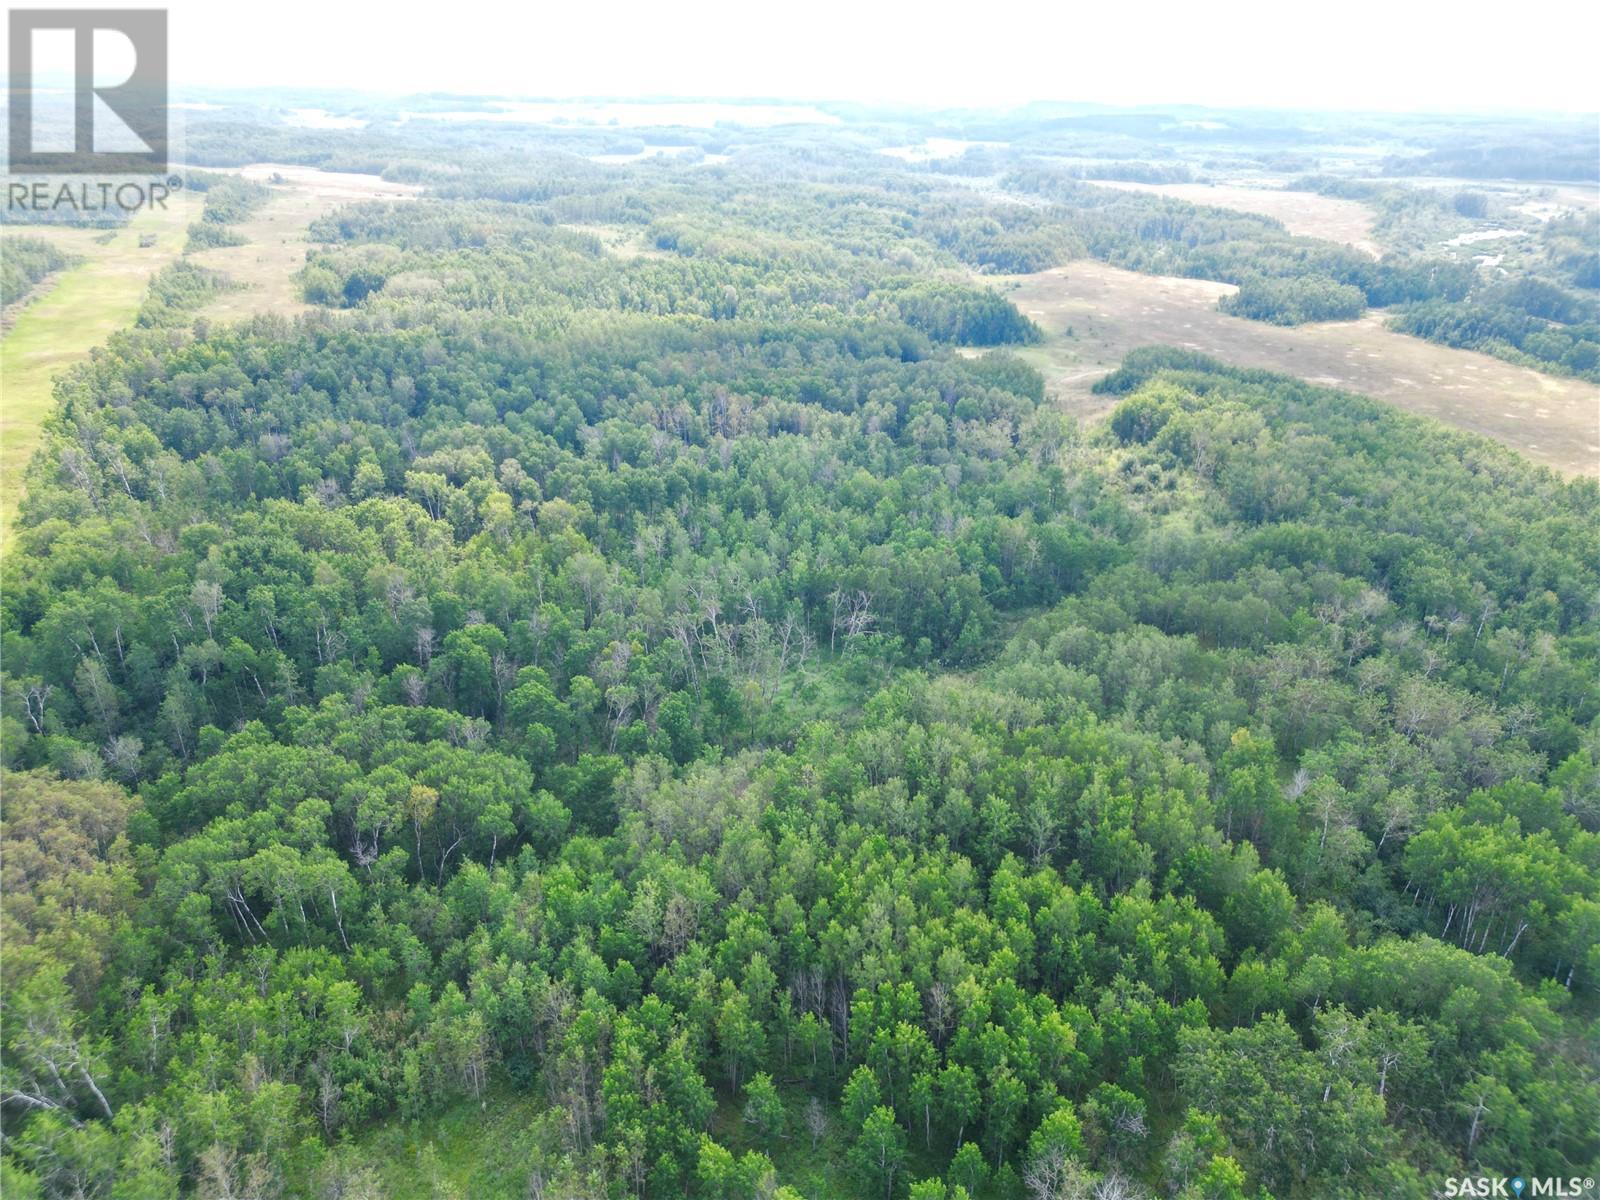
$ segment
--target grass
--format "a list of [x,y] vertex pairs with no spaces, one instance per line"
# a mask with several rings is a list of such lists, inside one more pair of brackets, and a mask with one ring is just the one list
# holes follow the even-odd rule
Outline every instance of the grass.
[[[775,1139],[763,1138],[743,1120],[743,1097],[732,1102],[721,1087],[718,1091],[718,1106],[708,1133],[738,1158],[749,1150],[757,1150],[772,1160],[779,1182],[795,1189],[808,1200],[858,1200],[882,1193],[868,1187],[849,1162],[848,1153],[855,1130],[844,1129],[837,1103],[827,1099],[829,1129],[814,1148],[802,1121],[808,1094],[800,1088],[780,1087],[787,1111],[785,1135]],[[896,1177],[896,1191],[903,1195],[908,1182],[941,1175],[954,1148],[942,1144],[936,1133],[931,1152],[925,1147],[920,1128],[906,1135],[906,1158]],[[966,1140],[978,1139],[974,1130]]]
[[1258,214],[1279,220],[1290,233],[1349,245],[1376,258],[1383,252],[1374,232],[1376,218],[1372,208],[1361,202],[1302,191],[1281,190],[1275,186],[1250,186],[1246,184],[1146,184],[1120,181],[1094,180],[1095,186],[1160,195],[1192,203]]
[[[170,201],[168,211],[143,213],[107,240],[101,231],[82,229],[51,231],[55,241],[83,257],[81,262],[47,281],[45,289],[26,304],[0,342],[0,545],[8,539],[21,497],[24,470],[39,441],[42,424],[52,408],[54,380],[62,370],[82,360],[113,333],[130,325],[143,301],[150,276],[181,253],[186,225],[195,206],[189,197],[181,195]],[[142,234],[155,234],[155,245],[142,248],[139,243]],[[37,231],[14,226],[8,229],[18,235]]]
[[293,317],[311,309],[303,300],[295,275],[304,267],[309,246],[307,229],[314,220],[341,205],[368,200],[401,201],[417,195],[419,187],[386,181],[376,176],[322,171],[312,168],[256,163],[239,171],[245,177],[271,186],[271,196],[257,212],[230,227],[245,239],[243,245],[198,251],[190,256],[196,264],[226,273],[240,287],[214,299],[198,315],[214,321],[235,321],[266,313]]
[[1594,418],[1600,407],[1600,385],[1548,375],[1474,351],[1445,347],[1386,329],[1382,312],[1371,311],[1360,320],[1280,327],[1218,313],[1215,302],[1234,288],[1215,282],[1140,274],[1089,261],[1076,261],[1063,268],[1008,279],[1010,300],[1046,332],[1044,342],[1017,352],[1044,374],[1047,388],[1066,410],[1087,421],[1113,407],[1118,398],[1092,394],[1092,382],[1116,367],[1128,351],[1142,345],[1169,344],[1199,351],[1233,365],[1271,370],[1367,396],[1498,441],[1566,476],[1600,476],[1600,437]]
[[245,239],[242,245],[200,250],[189,255],[190,260],[202,267],[223,272],[237,287],[212,299],[199,313],[212,321],[236,321],[268,312],[291,317],[309,310],[294,279],[306,262],[308,225],[333,207],[329,200],[310,191],[276,186],[261,210],[230,228]]
[[[345,1144],[344,1162],[372,1167],[388,1200],[436,1200],[440,1197],[470,1197],[474,1200],[525,1200],[531,1169],[540,1159],[541,1128],[553,1119],[540,1089],[522,1093],[496,1087],[480,1102],[462,1101],[419,1121],[385,1120]],[[737,1157],[754,1148],[771,1158],[780,1182],[796,1189],[809,1200],[858,1200],[864,1186],[847,1159],[850,1131],[842,1129],[836,1104],[829,1104],[830,1129],[814,1149],[802,1123],[807,1094],[800,1088],[782,1088],[787,1111],[787,1136],[763,1140],[742,1118],[743,1098],[730,1099],[722,1086],[708,1133]],[[935,1152],[926,1151],[919,1132],[907,1137],[907,1157],[899,1179],[916,1180],[940,1174],[950,1149],[935,1142]]]
[[387,1200],[434,1200],[438,1196],[470,1197],[474,1200],[525,1200],[529,1175],[537,1156],[541,1115],[547,1109],[540,1094],[497,1089],[487,1093],[482,1102],[462,1102],[420,1122],[385,1121],[349,1144],[356,1160],[374,1167]]
[[[40,236],[81,257],[77,265],[50,278],[19,312],[0,344],[0,546],[6,545],[22,497],[24,474],[54,402],[54,381],[61,371],[84,359],[114,333],[131,325],[144,299],[151,276],[182,254],[188,224],[199,217],[204,195],[179,192],[163,212],[143,213],[122,229],[109,232],[89,228],[8,226],[0,236]],[[292,167],[278,169],[246,167],[244,175],[263,179],[280,172],[285,181],[262,211],[237,227],[247,244],[199,252],[189,257],[199,265],[223,271],[240,286],[221,293],[196,315],[229,322],[269,311],[292,316],[306,309],[292,278],[305,262],[307,224],[338,204],[372,198],[403,199],[418,189],[382,181],[374,176],[346,175]],[[143,248],[138,243],[142,234],[155,234],[155,245]]]

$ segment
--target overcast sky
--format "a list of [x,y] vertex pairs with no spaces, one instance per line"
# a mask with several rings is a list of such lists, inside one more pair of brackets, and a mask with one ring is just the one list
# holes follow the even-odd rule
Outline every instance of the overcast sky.
[[[1225,0],[1170,3],[1145,0],[893,4],[859,0],[569,0],[559,3],[476,0],[356,0],[177,0],[169,5],[173,84],[335,86],[390,92],[440,91],[541,96],[604,95],[759,96],[905,102],[922,105],[1007,106],[1034,100],[1399,110],[1599,110],[1600,3],[1559,0],[1523,4],[1397,0]],[[28,7],[65,7],[35,0]]]

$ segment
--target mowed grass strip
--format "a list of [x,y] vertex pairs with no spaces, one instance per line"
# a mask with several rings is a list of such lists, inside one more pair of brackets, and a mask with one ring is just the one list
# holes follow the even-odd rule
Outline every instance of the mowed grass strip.
[[[80,361],[114,333],[131,325],[145,296],[150,276],[182,253],[187,225],[197,211],[200,197],[181,194],[170,198],[167,210],[141,214],[103,245],[93,240],[100,231],[83,229],[51,231],[51,239],[82,258],[79,263],[45,282],[45,290],[24,306],[0,342],[0,546],[8,542],[22,493],[25,468],[39,442],[41,427],[52,407],[54,381],[63,370]],[[7,226],[0,234],[0,254],[5,237],[40,233],[23,226]],[[154,234],[154,245],[140,247],[141,235]]]

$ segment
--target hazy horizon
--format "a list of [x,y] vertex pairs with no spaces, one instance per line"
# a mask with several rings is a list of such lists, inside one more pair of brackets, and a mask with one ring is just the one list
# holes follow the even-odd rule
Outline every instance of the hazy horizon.
[[[1222,9],[1164,4],[1109,13],[1019,5],[977,40],[970,22],[928,20],[929,16],[823,0],[796,22],[720,0],[668,9],[630,1],[604,10],[506,11],[484,0],[466,0],[442,12],[416,3],[329,6],[291,0],[257,12],[180,0],[168,9],[174,91],[311,88],[396,96],[430,93],[487,97],[652,99],[775,99],[920,108],[1012,109],[1036,102],[1133,109],[1153,106],[1379,113],[1595,113],[1591,47],[1600,43],[1600,6],[1556,3],[1535,21],[1507,22],[1503,10],[1477,4],[1395,6],[1360,0],[1330,15],[1245,0]],[[1553,22],[1568,34],[1554,43],[1544,34]]]

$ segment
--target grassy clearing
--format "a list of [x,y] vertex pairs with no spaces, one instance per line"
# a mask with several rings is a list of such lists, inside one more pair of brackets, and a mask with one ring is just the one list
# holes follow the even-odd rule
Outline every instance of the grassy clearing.
[[1354,321],[1280,327],[1228,316],[1215,310],[1217,298],[1233,290],[1229,284],[1145,275],[1082,260],[1064,268],[1010,279],[1009,298],[1047,332],[1044,342],[1019,353],[1039,369],[1062,405],[1082,419],[1094,418],[1110,408],[1116,398],[1091,394],[1092,383],[1115,367],[1130,349],[1155,343],[1195,349],[1233,365],[1267,369],[1365,395],[1502,442],[1531,459],[1568,476],[1600,476],[1600,385],[1550,376],[1476,352],[1445,347],[1384,329],[1380,311]]
[[1376,257],[1383,252],[1374,235],[1375,213],[1367,204],[1305,191],[1282,190],[1275,181],[1257,186],[1241,184],[1151,184],[1123,181],[1093,180],[1094,185],[1156,194],[1197,204],[1262,215],[1279,220],[1290,233],[1342,243]]
[[598,239],[607,253],[622,259],[647,258],[668,258],[668,254],[646,243],[643,231],[636,228],[612,225],[564,222],[562,228],[592,236]]
[[[739,1158],[748,1150],[757,1150],[771,1159],[780,1182],[795,1189],[808,1200],[855,1200],[881,1193],[868,1189],[848,1159],[851,1141],[856,1131],[842,1128],[837,1102],[826,1096],[830,1127],[814,1147],[802,1121],[808,1094],[802,1088],[780,1088],[787,1114],[785,1135],[775,1139],[761,1138],[743,1119],[743,1100],[730,1101],[721,1088],[718,1092],[718,1107],[711,1124],[709,1135]],[[941,1145],[935,1134],[935,1154],[925,1146],[920,1130],[907,1134],[905,1162],[896,1179],[896,1191],[903,1195],[906,1182],[941,1175],[952,1148]],[[967,1140],[977,1140],[974,1131]]]
[[[0,236],[42,235],[83,258],[77,265],[47,280],[45,289],[20,310],[0,344],[0,544],[7,538],[21,494],[23,472],[39,438],[41,424],[51,409],[54,379],[61,370],[81,360],[116,331],[130,325],[143,300],[150,276],[181,254],[185,228],[198,210],[198,198],[182,194],[172,198],[166,211],[144,213],[102,243],[103,231],[83,229],[37,230],[16,226],[5,227]],[[155,245],[140,247],[141,235],[154,234]]]
[[202,250],[191,253],[188,258],[197,265],[226,274],[237,288],[220,295],[199,312],[212,320],[234,321],[271,311],[292,317],[308,309],[293,278],[305,264],[307,226],[329,207],[324,200],[299,190],[278,189],[257,214],[228,228],[247,239],[243,245]]
[[[418,1122],[389,1121],[348,1142],[341,1157],[348,1166],[365,1166],[375,1171],[387,1200],[439,1200],[443,1197],[469,1197],[473,1200],[526,1200],[531,1171],[541,1159],[539,1147],[542,1138],[554,1137],[552,1113],[540,1092],[520,1093],[496,1088],[480,1103],[462,1102]],[[855,1200],[862,1195],[862,1182],[848,1164],[849,1132],[839,1126],[837,1107],[830,1105],[831,1128],[814,1148],[802,1122],[807,1093],[797,1088],[783,1090],[788,1117],[785,1137],[762,1139],[742,1119],[743,1101],[730,1099],[721,1088],[708,1134],[737,1157],[755,1149],[771,1158],[779,1180],[810,1200]],[[915,1180],[939,1174],[949,1154],[946,1146],[929,1153],[919,1133],[907,1137],[907,1157],[900,1179]]]
[[293,317],[308,310],[294,277],[305,265],[310,223],[341,204],[370,200],[404,200],[417,194],[417,187],[383,181],[376,176],[317,171],[309,168],[257,163],[238,172],[247,178],[273,186],[273,196],[248,219],[229,227],[246,240],[243,245],[199,251],[189,256],[198,265],[224,272],[239,288],[219,296],[197,314],[212,320],[235,321],[267,312]]
[[[188,224],[199,217],[204,195],[182,192],[172,198],[166,212],[145,213],[107,239],[102,229],[5,227],[0,237],[27,235],[49,240],[82,259],[76,266],[47,279],[40,291],[18,310],[0,345],[0,546],[6,542],[22,493],[23,475],[52,404],[54,378],[116,332],[131,325],[143,301],[151,277],[182,254]],[[292,316],[306,309],[292,276],[304,265],[308,223],[339,204],[368,199],[403,199],[419,189],[366,176],[260,164],[241,170],[246,177],[277,184],[276,193],[260,213],[235,228],[247,239],[244,245],[198,252],[188,257],[198,265],[224,272],[239,287],[223,292],[196,315],[215,320],[237,320],[269,311]],[[140,247],[141,235],[155,234],[155,245]]]
[[351,1161],[369,1165],[378,1173],[383,1195],[391,1200],[431,1200],[443,1196],[471,1197],[475,1200],[526,1200],[530,1172],[535,1162],[543,1104],[540,1098],[506,1091],[489,1094],[482,1103],[463,1102],[421,1122],[388,1121],[351,1143]]

